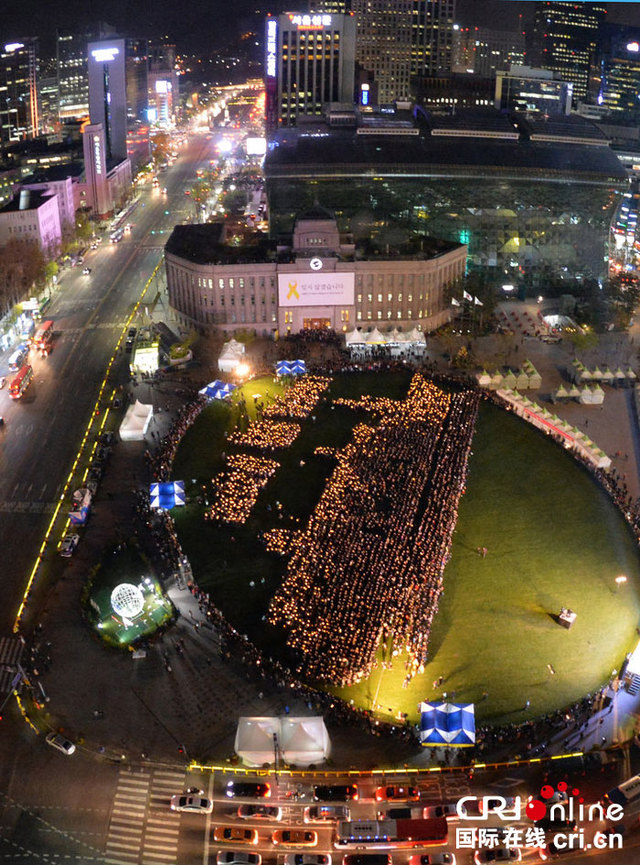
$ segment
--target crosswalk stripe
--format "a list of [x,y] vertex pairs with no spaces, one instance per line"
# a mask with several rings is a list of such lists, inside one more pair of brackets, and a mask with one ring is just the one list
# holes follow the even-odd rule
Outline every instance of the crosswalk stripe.
[[179,836],[179,831],[165,830],[160,829],[156,827],[151,828],[153,829],[147,829],[147,832],[145,838],[167,835],[171,838],[175,838]]
[[[156,852],[153,852],[152,855],[159,859],[163,859],[168,861],[175,862],[175,855]],[[153,860],[147,860],[143,859],[143,862],[147,861],[153,863]]]
[[130,843],[124,843],[117,841],[112,841],[110,840],[108,844],[108,849],[117,848],[122,848],[120,852],[123,850],[129,850],[129,849],[137,851],[139,850],[139,843],[136,842],[132,844]]

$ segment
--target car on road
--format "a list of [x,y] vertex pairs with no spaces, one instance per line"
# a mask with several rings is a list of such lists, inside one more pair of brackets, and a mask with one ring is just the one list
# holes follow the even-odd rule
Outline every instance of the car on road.
[[498,796],[494,798],[490,797],[478,799],[478,809],[481,814],[487,813],[488,814],[492,813],[504,807],[507,810],[513,810],[516,806],[516,799],[513,797],[500,797]]
[[50,732],[45,738],[46,743],[62,753],[69,756],[76,752],[76,745],[63,735],[55,732]]
[[446,852],[441,853],[423,854],[415,854],[409,857],[409,865],[456,865],[456,857],[454,853]]
[[243,804],[238,807],[237,816],[241,818],[259,820],[272,820],[279,821],[282,817],[282,808],[275,806],[270,806],[258,804]]
[[267,798],[271,796],[271,792],[270,785],[265,782],[229,781],[226,786],[225,793],[227,797],[232,798],[240,797],[245,798]]
[[375,794],[376,801],[388,801],[401,800],[414,802],[419,800],[419,792],[416,787],[407,785],[390,785],[377,788]]
[[309,847],[317,846],[318,838],[317,832],[306,829],[279,829],[272,832],[272,843],[276,846]]
[[284,865],[332,865],[332,858],[330,854],[291,853],[284,855]]
[[574,847],[569,845],[561,847],[557,846],[554,842],[551,842],[544,847],[539,847],[538,852],[540,859],[543,861],[555,860],[567,854],[580,852],[579,848]]
[[423,807],[422,815],[423,819],[432,819],[444,817],[448,819],[457,819],[459,815],[458,815],[456,803],[443,803],[439,804],[431,805]]
[[350,811],[348,807],[339,805],[318,805],[306,807],[303,812],[303,818],[305,823],[317,822],[336,821],[342,820],[345,821],[350,821]]
[[351,853],[343,855],[342,865],[392,865],[392,855],[385,853]]
[[577,831],[577,825],[576,820],[547,816],[535,822],[535,827],[543,829],[546,832],[556,832],[569,833]]
[[520,861],[522,857],[520,849],[515,847],[496,847],[494,848],[489,848],[476,851],[474,855],[474,862],[478,865],[485,865],[485,863],[495,863]]
[[199,813],[207,814],[212,813],[213,807],[213,803],[211,799],[198,795],[183,793],[174,795],[170,801],[170,807],[172,811]]
[[60,546],[60,555],[63,557],[68,558],[72,556],[79,543],[80,537],[78,534],[72,533],[74,534],[67,534],[63,539]]
[[245,851],[222,850],[217,852],[216,861],[216,865],[261,865],[262,859],[261,854]]
[[90,275],[91,273],[91,268],[89,267],[84,267],[82,272],[84,276],[85,275]]
[[358,789],[356,785],[351,784],[345,785],[318,785],[314,787],[314,801],[358,801]]
[[243,826],[219,826],[214,829],[213,837],[216,842],[224,842],[246,844],[258,844],[258,831],[255,829],[247,828]]

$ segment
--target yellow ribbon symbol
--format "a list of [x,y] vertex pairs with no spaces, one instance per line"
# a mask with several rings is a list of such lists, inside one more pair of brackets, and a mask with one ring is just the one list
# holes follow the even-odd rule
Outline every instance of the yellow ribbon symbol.
[[288,300],[294,297],[297,299],[301,299],[297,290],[297,281],[288,283],[289,291],[286,299]]

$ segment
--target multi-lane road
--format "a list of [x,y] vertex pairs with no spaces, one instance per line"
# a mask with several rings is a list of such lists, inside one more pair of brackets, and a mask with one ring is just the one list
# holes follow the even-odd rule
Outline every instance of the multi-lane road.
[[[82,266],[64,270],[47,313],[54,321],[56,334],[52,353],[44,360],[31,350],[30,362],[34,369],[34,380],[22,399],[13,402],[6,386],[0,393],[0,413],[6,421],[0,433],[0,549],[12,552],[5,558],[0,586],[0,634],[9,633],[35,556],[79,444],[109,360],[134,305],[162,255],[163,246],[174,224],[186,218],[188,201],[183,192],[195,175],[195,166],[210,158],[211,142],[200,136],[189,141],[177,163],[162,176],[168,195],[148,185],[141,187],[139,203],[131,217],[132,231],[118,244],[110,244],[107,236],[99,248],[88,253],[84,264],[92,269],[90,276],[82,275]],[[127,357],[123,354],[114,367],[114,380],[125,382]],[[11,375],[0,364],[0,374]]]

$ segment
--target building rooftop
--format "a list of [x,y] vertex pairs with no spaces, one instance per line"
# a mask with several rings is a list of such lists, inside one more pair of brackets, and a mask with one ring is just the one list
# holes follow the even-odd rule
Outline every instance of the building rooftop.
[[[518,134],[515,138],[503,137],[509,127],[509,120],[498,113],[486,115],[470,112],[467,126],[463,125],[468,112],[459,112],[456,118],[431,117],[428,123],[438,130],[450,129],[469,130],[469,135],[456,134],[455,141],[445,134],[431,135],[427,129],[422,135],[399,139],[382,136],[356,136],[352,130],[329,130],[323,135],[306,136],[302,130],[288,129],[277,133],[265,159],[265,172],[268,179],[283,176],[313,179],[321,175],[342,176],[408,175],[417,177],[490,176],[519,180],[529,177],[553,181],[570,179],[599,184],[625,180],[624,168],[595,125],[584,118],[558,118],[558,125],[539,126],[518,115],[510,129]],[[542,134],[543,128],[552,134],[536,141],[535,132]],[[482,130],[490,132],[496,130],[498,137],[484,137]]]
[[[175,226],[165,246],[165,252],[198,264],[216,264],[223,265],[305,261],[312,257],[308,250],[296,251],[292,248],[292,235],[283,236],[278,244],[259,234],[255,245],[236,246],[224,242],[224,225],[217,223],[208,224]],[[462,244],[425,236],[415,236],[404,242],[396,244],[377,244],[370,239],[361,240],[355,245],[349,244],[338,250],[315,249],[313,255],[335,257],[341,261],[396,260],[429,260],[459,248]],[[324,218],[334,218],[320,206],[317,211],[325,214]]]
[[68,163],[64,164],[56,165],[41,168],[24,178],[22,182],[26,184],[57,182],[65,180],[69,177],[76,178],[81,176],[84,171],[84,165],[81,163]]
[[225,226],[221,223],[208,223],[193,225],[176,225],[173,230],[165,246],[165,252],[198,264],[238,264],[252,262],[263,262],[276,259],[276,244],[261,234],[256,235],[257,244],[237,246],[225,243]]
[[4,206],[0,208],[0,213],[16,212],[20,210],[30,211],[38,209],[52,197],[52,193],[38,190],[25,190],[28,194],[28,206],[21,208],[20,205],[21,196],[18,194],[8,202]]

